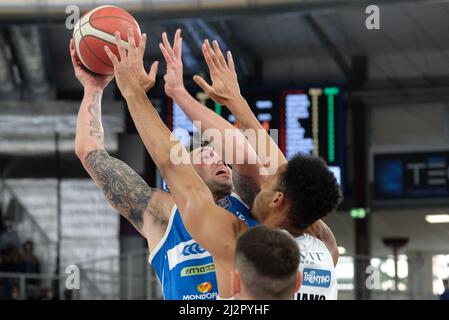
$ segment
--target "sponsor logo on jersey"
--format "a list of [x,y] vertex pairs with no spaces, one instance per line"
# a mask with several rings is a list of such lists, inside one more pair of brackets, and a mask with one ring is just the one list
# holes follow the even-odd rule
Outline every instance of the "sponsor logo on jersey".
[[198,275],[205,274],[213,272],[215,272],[215,267],[213,263],[209,263],[209,264],[200,265],[196,266],[186,267],[181,270],[181,277],[185,277]]
[[331,272],[328,270],[315,269],[309,268],[305,268],[303,271],[303,283],[301,283],[305,286],[312,286],[316,287],[329,288],[331,284]]
[[320,262],[322,262],[324,259],[325,252],[313,252],[307,251],[304,249],[301,250],[301,245],[300,247],[300,251],[301,261]]
[[217,201],[217,205],[225,209],[228,209],[232,204],[229,198],[227,197],[223,197],[225,198],[222,198],[218,200]]
[[217,292],[210,292],[203,294],[199,294],[183,295],[183,300],[216,300],[217,298]]
[[203,294],[207,293],[212,290],[212,283],[210,282],[204,282],[196,286],[197,291]]
[[192,260],[200,259],[208,257],[211,257],[209,253],[199,245],[194,239],[188,241],[182,242],[167,251],[167,257],[169,266],[169,270],[171,270],[177,265],[185,261]]
[[207,252],[197,243],[191,243],[193,244],[186,245],[183,249],[182,253],[185,257],[186,256],[197,254],[201,254],[205,252]]

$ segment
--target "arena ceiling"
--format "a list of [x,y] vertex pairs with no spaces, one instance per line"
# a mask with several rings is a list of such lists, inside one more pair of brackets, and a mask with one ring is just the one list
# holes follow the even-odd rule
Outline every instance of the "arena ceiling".
[[[218,39],[223,48],[231,49],[238,61],[238,71],[242,82],[257,82],[281,84],[324,82],[349,83],[347,69],[351,70],[351,61],[354,56],[364,56],[367,60],[367,79],[359,90],[367,94],[364,90],[385,90],[406,91],[412,88],[424,88],[428,90],[449,86],[449,4],[445,1],[378,1],[380,10],[380,30],[367,30],[365,25],[367,1],[326,1],[322,0],[306,1],[184,1],[182,6],[179,1],[122,1],[137,17],[143,31],[149,33],[150,39],[146,54],[146,61],[163,60],[157,45],[164,30],[172,34],[177,27],[182,27],[185,41],[184,50],[184,60],[187,76],[206,72],[200,50],[201,41],[205,38]],[[73,76],[68,53],[68,42],[72,32],[65,27],[64,1],[47,1],[47,6],[34,11],[19,10],[21,1],[8,1],[2,1],[0,8],[1,42],[3,47],[0,54],[0,82],[4,83],[3,97],[15,97],[11,92],[25,86],[31,95],[55,97],[55,92],[80,89]],[[79,1],[87,8],[103,4],[103,1]],[[147,4],[142,8],[138,7],[141,3]]]

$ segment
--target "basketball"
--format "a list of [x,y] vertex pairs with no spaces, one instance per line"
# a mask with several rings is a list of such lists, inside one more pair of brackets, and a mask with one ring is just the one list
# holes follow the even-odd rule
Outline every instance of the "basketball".
[[127,48],[128,44],[128,37],[127,32],[130,27],[133,31],[136,45],[140,44],[139,43],[141,31],[139,25],[132,15],[125,10],[115,6],[106,5],[98,7],[83,15],[77,23],[74,28],[73,36],[77,57],[86,68],[95,73],[105,75],[109,75],[113,74],[113,66],[103,47],[107,45],[115,55],[119,56],[115,40],[114,32],[119,31],[124,46]]

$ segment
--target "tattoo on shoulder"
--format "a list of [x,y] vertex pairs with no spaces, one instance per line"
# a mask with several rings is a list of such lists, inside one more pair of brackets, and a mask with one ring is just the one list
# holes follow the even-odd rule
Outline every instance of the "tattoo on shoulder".
[[[112,206],[115,208],[133,224],[141,232],[143,225],[143,218],[153,196],[157,189],[151,188],[146,183],[136,172],[123,162],[110,156],[104,149],[99,149],[90,152],[86,157],[87,168],[90,173]],[[165,216],[157,210],[149,210],[156,223],[163,225],[167,222]]]

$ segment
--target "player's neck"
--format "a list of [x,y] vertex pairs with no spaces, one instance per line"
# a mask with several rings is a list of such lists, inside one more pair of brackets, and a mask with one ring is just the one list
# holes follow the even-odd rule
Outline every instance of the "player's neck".
[[296,238],[304,234],[304,229],[296,228],[292,226],[291,222],[287,219],[285,214],[279,212],[279,213],[272,214],[269,216],[267,218],[263,223],[265,225],[269,227],[274,228],[285,230],[290,233],[290,235]]
[[222,199],[227,196],[228,196],[230,195],[222,192],[214,192],[212,193],[215,203],[216,203],[221,199]]

